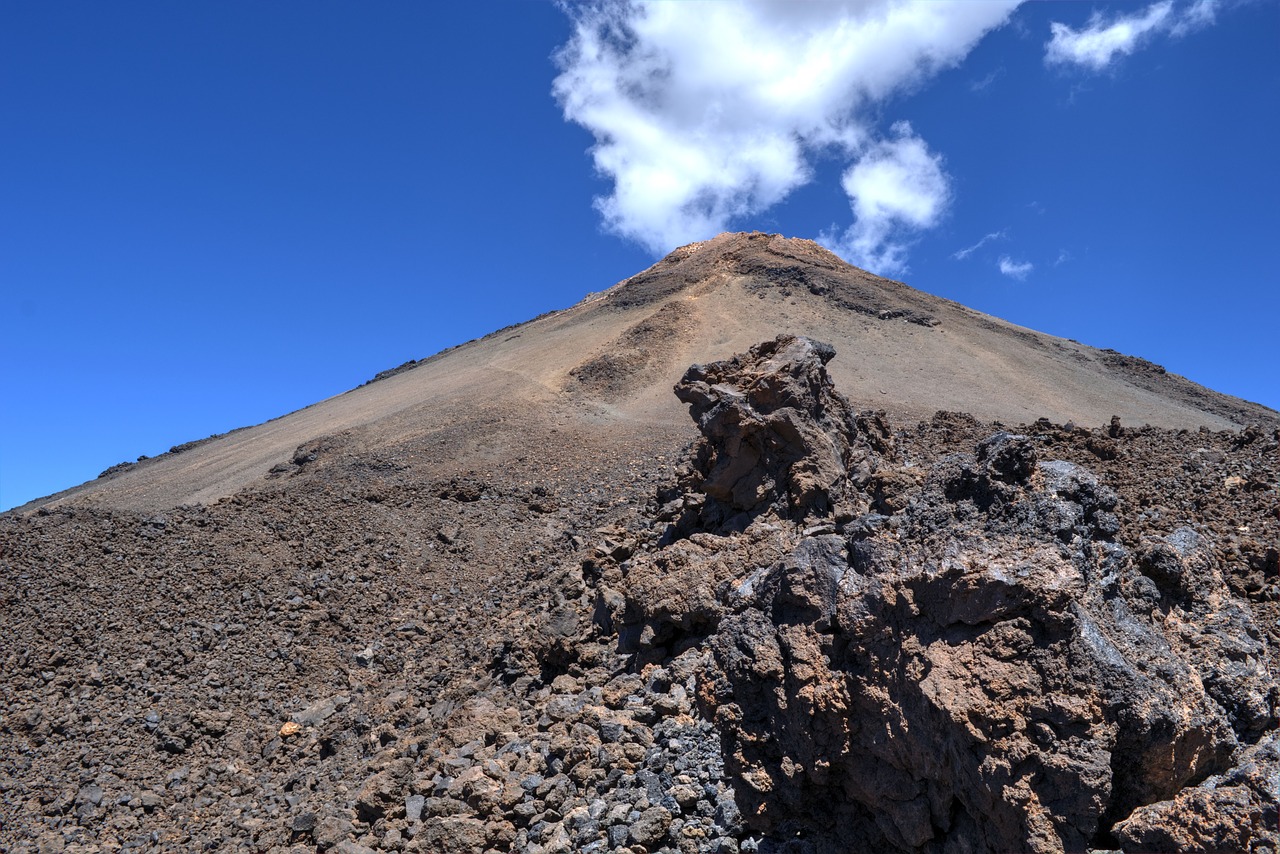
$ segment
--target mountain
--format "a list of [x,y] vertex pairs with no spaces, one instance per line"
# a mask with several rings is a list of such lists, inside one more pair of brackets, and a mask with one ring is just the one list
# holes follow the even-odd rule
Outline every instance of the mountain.
[[850,267],[811,242],[752,233],[694,244],[579,304],[382,374],[365,386],[273,421],[184,446],[0,516],[0,849],[16,851],[508,852],[731,852],[1276,851],[1280,789],[1280,415],[1192,384],[1149,363],[1017,327]]
[[420,457],[430,447],[434,465],[461,471],[507,453],[530,433],[572,435],[591,446],[599,437],[661,436],[677,444],[693,437],[688,420],[669,390],[690,363],[717,360],[783,333],[802,334],[832,344],[841,356],[829,367],[838,389],[863,406],[886,410],[898,423],[930,418],[938,410],[968,412],[981,419],[1017,424],[1043,418],[1096,426],[1117,415],[1124,424],[1220,429],[1278,422],[1279,412],[1208,390],[1146,361],[1028,330],[854,268],[811,241],[764,234],[726,234],[680,248],[649,269],[567,308],[446,351],[357,389],[259,426],[241,430],[137,465],[24,508],[67,502],[142,511],[217,500],[261,482],[274,466],[289,464],[298,448],[309,443],[345,444]]

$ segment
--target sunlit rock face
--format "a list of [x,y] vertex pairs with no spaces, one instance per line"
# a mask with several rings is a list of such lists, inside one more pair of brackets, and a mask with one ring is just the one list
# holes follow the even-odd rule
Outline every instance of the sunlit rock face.
[[1147,539],[1137,552],[1118,543],[1120,497],[1083,466],[1051,458],[1036,438],[1001,431],[924,469],[898,459],[883,418],[855,411],[833,388],[824,367],[831,350],[803,338],[781,337],[732,360],[691,368],[677,388],[703,434],[664,506],[667,546],[631,561],[612,619],[624,648],[655,662],[697,645],[712,652],[696,690],[699,707],[720,733],[746,825],[770,838],[807,838],[807,850],[1076,851],[1123,842],[1126,850],[1227,850],[1274,834],[1276,690],[1262,636],[1246,605],[1231,593],[1209,539],[1188,527]]

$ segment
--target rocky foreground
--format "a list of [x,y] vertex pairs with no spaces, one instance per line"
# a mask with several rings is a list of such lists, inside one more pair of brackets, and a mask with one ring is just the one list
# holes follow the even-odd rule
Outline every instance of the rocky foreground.
[[83,851],[117,850],[659,852],[1279,851],[1280,435],[1264,429],[1214,433],[1036,423],[1011,429],[950,412],[902,430],[874,411],[857,412],[830,384],[830,347],[785,336],[729,361],[691,368],[677,388],[703,435],[679,461],[638,453],[592,471],[537,460],[438,481],[420,479],[405,462],[325,445],[301,448],[272,489],[150,517],[69,508],[0,520],[0,701],[0,850]]

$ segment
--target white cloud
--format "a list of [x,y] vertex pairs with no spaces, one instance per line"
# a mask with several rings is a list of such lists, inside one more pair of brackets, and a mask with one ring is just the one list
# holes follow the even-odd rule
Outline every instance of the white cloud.
[[953,253],[952,257],[957,260],[963,260],[967,258],[983,246],[992,241],[1007,238],[1006,230],[1003,229],[997,232],[988,233],[976,243],[971,246],[961,249]]
[[1064,23],[1051,22],[1051,40],[1046,46],[1046,61],[1051,64],[1077,64],[1096,70],[1105,69],[1117,56],[1132,53],[1140,41],[1150,33],[1166,26],[1173,7],[1172,0],[1164,0],[1148,7],[1143,13],[1119,17],[1108,23],[1096,12],[1083,30],[1075,30]]
[[1104,70],[1120,57],[1130,54],[1155,35],[1163,33],[1180,36],[1213,23],[1220,0],[1198,0],[1185,7],[1175,8],[1173,0],[1163,0],[1150,5],[1143,11],[1106,20],[1098,13],[1093,14],[1084,28],[1078,30],[1059,22],[1051,22],[1051,39],[1046,45],[1045,62],[1051,65],[1078,65],[1094,71]]
[[1034,269],[1034,265],[1030,262],[1018,262],[1013,260],[1008,256],[1002,256],[998,263],[1000,272],[1005,275],[1020,281],[1025,279],[1030,272]]
[[734,3],[606,0],[598,4],[566,4],[574,34],[556,57],[561,70],[553,89],[567,119],[588,128],[596,140],[591,150],[596,170],[613,184],[610,193],[595,200],[607,229],[662,253],[681,243],[708,237],[776,204],[812,178],[815,157],[838,155],[852,162],[843,180],[857,220],[840,241],[863,258],[901,265],[903,257],[902,229],[927,227],[937,221],[949,192],[938,157],[907,129],[882,140],[874,128],[873,109],[891,95],[961,61],[984,34],[1003,23],[1019,1],[902,3],[897,0],[847,0],[805,3],[769,0]]
[[914,134],[908,122],[899,122],[892,127],[896,138],[875,143],[843,174],[842,185],[850,198],[856,221],[841,235],[826,233],[819,238],[823,243],[855,264],[885,274],[903,273],[908,245],[903,236],[912,231],[931,227],[938,221],[950,196],[950,186],[939,156],[930,152],[924,141]]

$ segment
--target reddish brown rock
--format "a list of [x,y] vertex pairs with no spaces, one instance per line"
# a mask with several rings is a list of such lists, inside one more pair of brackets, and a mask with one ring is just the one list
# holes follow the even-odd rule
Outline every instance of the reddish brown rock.
[[[810,837],[866,849],[1074,851],[1105,844],[1112,824],[1131,815],[1124,837],[1155,848],[1172,841],[1214,851],[1231,816],[1270,840],[1263,816],[1243,792],[1195,788],[1205,778],[1226,773],[1252,741],[1275,728],[1278,696],[1267,650],[1249,609],[1230,589],[1210,539],[1183,527],[1136,555],[1119,543],[1118,495],[1084,467],[1051,458],[1035,438],[1003,432],[978,443],[971,454],[942,457],[930,470],[905,469],[893,459],[891,446],[869,442],[821,368],[830,354],[802,339],[780,339],[734,360],[692,370],[679,389],[705,436],[694,452],[681,506],[698,508],[675,522],[676,542],[631,564],[620,623],[649,659],[698,641],[713,650],[715,667],[703,675],[702,703],[727,740],[747,822],[766,835],[801,826]],[[1158,837],[1152,827],[1180,828],[1178,836]],[[881,513],[870,514],[869,488]],[[1211,803],[1214,817],[1195,816]]]

